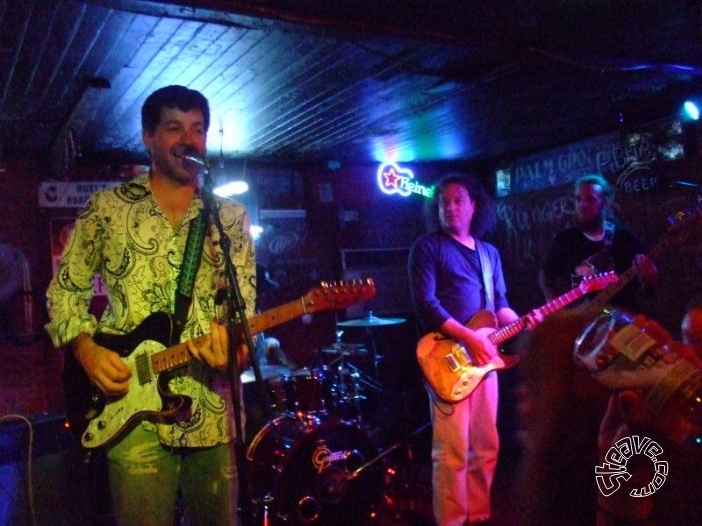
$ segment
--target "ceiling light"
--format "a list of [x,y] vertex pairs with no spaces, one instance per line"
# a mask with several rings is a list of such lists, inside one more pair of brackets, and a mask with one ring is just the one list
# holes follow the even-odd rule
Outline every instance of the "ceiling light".
[[248,183],[242,180],[232,181],[219,186],[214,189],[213,193],[222,197],[228,197],[234,195],[239,195],[244,193],[248,191],[249,187]]
[[700,115],[700,111],[698,107],[695,103],[690,100],[684,102],[683,106],[686,116],[695,121],[699,119]]

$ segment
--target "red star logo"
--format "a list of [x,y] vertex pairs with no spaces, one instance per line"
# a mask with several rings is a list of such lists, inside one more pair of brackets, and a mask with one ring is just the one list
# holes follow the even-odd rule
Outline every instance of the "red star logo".
[[391,187],[398,188],[398,182],[401,177],[395,172],[394,168],[390,168],[389,170],[383,173],[385,180],[385,187]]

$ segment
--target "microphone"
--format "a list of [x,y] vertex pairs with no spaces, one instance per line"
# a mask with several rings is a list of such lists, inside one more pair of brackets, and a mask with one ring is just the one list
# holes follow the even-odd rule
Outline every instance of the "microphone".
[[204,168],[208,168],[208,163],[205,157],[199,155],[197,151],[192,147],[188,146],[184,148],[184,149],[181,155],[181,158],[198,165]]

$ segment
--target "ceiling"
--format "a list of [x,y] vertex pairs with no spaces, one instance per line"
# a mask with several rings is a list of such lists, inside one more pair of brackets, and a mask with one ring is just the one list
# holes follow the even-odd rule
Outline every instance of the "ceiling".
[[140,107],[145,97],[156,88],[176,82],[200,90],[209,98],[213,117],[207,145],[209,157],[236,158],[284,163],[464,160],[507,159],[662,117],[683,97],[702,93],[701,7],[698,1],[456,0],[354,0],[186,1],[92,0],[86,1],[0,0],[0,144],[5,155],[50,155],[55,177],[77,163],[125,163],[146,161],[140,133]]

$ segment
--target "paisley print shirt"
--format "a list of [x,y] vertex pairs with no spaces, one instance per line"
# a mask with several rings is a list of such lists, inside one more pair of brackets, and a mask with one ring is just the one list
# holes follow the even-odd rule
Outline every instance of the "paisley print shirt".
[[[144,175],[117,187],[101,191],[93,195],[77,219],[47,293],[50,322],[45,326],[56,347],[66,345],[81,333],[106,332],[116,334],[129,334],[151,313],[163,311],[173,313],[176,287],[191,222],[196,218],[203,204],[199,196],[194,199],[178,228],[174,230],[151,193],[148,176]],[[183,373],[168,381],[172,393],[189,395],[193,400],[190,414],[172,424],[143,422],[143,426],[158,432],[161,442],[172,446],[202,447],[230,441],[235,436],[230,388],[225,374],[213,370],[204,364],[193,360]],[[210,332],[209,321],[216,316],[215,292],[224,286],[224,261],[217,229],[209,225],[199,268],[195,281],[189,315],[179,341],[185,341]],[[215,197],[220,219],[230,241],[230,251],[248,316],[255,312],[255,260],[248,216],[243,206],[233,201]],[[89,311],[95,273],[101,276],[107,291],[108,305],[98,321]]]

